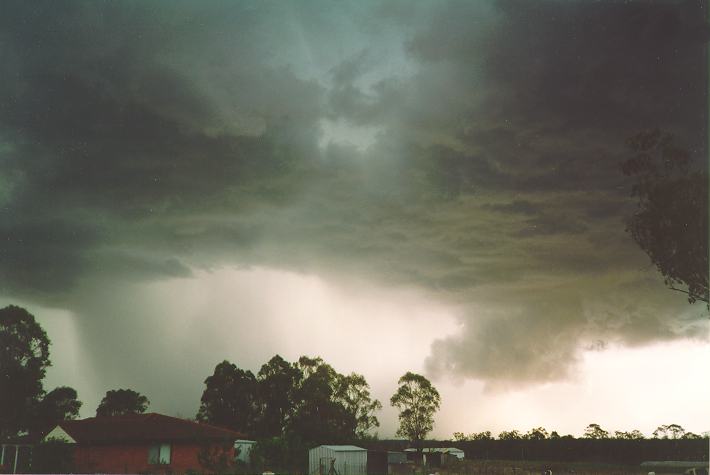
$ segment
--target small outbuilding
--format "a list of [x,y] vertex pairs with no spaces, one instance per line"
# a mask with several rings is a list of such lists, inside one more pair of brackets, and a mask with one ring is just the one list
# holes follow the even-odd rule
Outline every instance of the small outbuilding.
[[309,450],[309,475],[367,475],[367,450],[363,448],[351,445],[322,445]]
[[448,465],[453,460],[460,460],[464,459],[465,454],[463,450],[453,447],[436,447],[434,448],[423,448],[421,451],[421,458],[416,448],[411,448],[405,449],[408,459],[431,467],[439,467]]
[[234,444],[235,454],[236,460],[240,461],[247,464],[251,463],[251,452],[252,448],[256,445],[256,441],[253,440],[237,439]]

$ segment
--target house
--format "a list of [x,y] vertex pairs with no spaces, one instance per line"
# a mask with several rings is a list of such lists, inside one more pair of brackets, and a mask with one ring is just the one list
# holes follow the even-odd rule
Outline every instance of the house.
[[7,473],[27,473],[29,470],[32,452],[32,448],[31,439],[27,436],[23,436],[7,440],[0,444],[0,473],[4,474]]
[[367,450],[363,448],[351,445],[322,445],[309,450],[309,475],[367,475]]
[[79,473],[169,473],[183,473],[189,470],[214,472],[212,464],[233,462],[235,458],[235,441],[245,438],[242,434],[218,427],[154,413],[106,417],[99,417],[61,422],[45,436],[43,440],[60,439],[75,445],[74,452],[75,471]]

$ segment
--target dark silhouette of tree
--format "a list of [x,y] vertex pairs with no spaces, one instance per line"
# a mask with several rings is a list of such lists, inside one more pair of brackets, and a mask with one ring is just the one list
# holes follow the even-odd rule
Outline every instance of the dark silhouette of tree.
[[295,391],[302,378],[302,374],[296,366],[288,362],[276,354],[271,360],[262,366],[257,376],[259,391],[262,407],[258,434],[263,437],[275,437],[283,434],[289,421],[293,416],[295,409]]
[[542,427],[537,427],[539,428],[534,428],[529,431],[524,437],[525,439],[532,440],[543,440],[549,438],[548,432]]
[[434,413],[439,409],[441,400],[438,392],[428,379],[421,375],[408,372],[398,380],[398,389],[390,399],[391,405],[399,409],[399,427],[396,435],[407,437],[420,452],[421,450],[421,443],[429,432],[433,429],[434,421]]
[[22,308],[11,305],[0,310],[0,441],[30,430],[32,423],[32,418],[37,404],[44,394],[42,382],[46,372],[46,368],[51,365],[49,358],[49,340],[46,333],[35,320],[34,316]]
[[609,439],[609,433],[605,430],[601,428],[598,424],[592,423],[587,426],[584,433],[584,438],[593,439]]
[[348,411],[341,401],[337,401],[336,392],[340,375],[320,358],[311,358],[303,356],[299,359],[298,366],[304,376],[296,392],[296,409],[293,417],[288,425],[287,431],[290,436],[295,436],[314,443],[341,442],[354,438],[357,425],[356,416]]
[[628,440],[640,440],[646,438],[639,430],[634,430],[629,432],[621,431],[615,431],[615,436],[613,437],[617,439]]
[[682,438],[685,434],[685,430],[681,426],[677,424],[671,424],[669,425],[663,425],[658,427],[653,433],[654,438],[661,438],[666,439],[670,438],[673,439],[678,439]]
[[116,416],[130,414],[137,414],[144,413],[147,409],[150,403],[147,397],[137,392],[130,389],[120,389],[116,390],[109,390],[104,397],[97,408],[96,413],[97,417],[110,416]]
[[453,440],[458,441],[462,441],[485,440],[494,440],[490,431],[485,431],[478,433],[473,433],[466,435],[461,432],[455,432],[453,435]]
[[671,289],[687,294],[689,302],[701,301],[708,302],[708,202],[707,173],[691,169],[689,153],[676,145],[672,135],[656,130],[637,134],[627,142],[634,155],[622,164],[623,174],[635,178],[631,195],[639,200],[637,210],[627,223],[627,230],[663,276],[666,284]]
[[516,440],[523,439],[523,437],[518,430],[512,430],[510,431],[503,431],[499,434],[498,438],[501,440]]
[[260,438],[287,438],[285,444],[289,446],[300,446],[301,442],[316,443],[347,441],[366,436],[369,430],[380,425],[374,413],[382,406],[378,401],[371,398],[369,385],[363,376],[354,373],[346,376],[338,373],[321,358],[302,357],[295,363],[290,363],[277,355],[262,366],[256,378],[250,371],[241,370],[227,361],[218,364],[213,375],[205,380],[206,387],[197,416],[198,420],[242,431]]
[[37,405],[33,419],[33,432],[40,433],[49,430],[55,426],[60,422],[66,420],[72,420],[77,418],[82,404],[77,398],[77,394],[76,390],[70,387],[63,386],[56,388],[45,395]]
[[205,383],[206,387],[202,394],[200,407],[196,416],[197,420],[249,434],[255,429],[260,411],[259,393],[257,380],[251,371],[240,369],[235,365],[225,360],[216,366],[213,375],[206,378]]
[[382,408],[382,404],[376,399],[372,399],[369,385],[363,375],[352,373],[348,376],[338,375],[335,393],[335,400],[344,406],[345,410],[355,419],[355,426],[354,435],[358,438],[364,438],[368,436],[370,430],[379,426],[379,422],[374,413]]
[[494,440],[490,431],[485,431],[483,432],[477,433],[473,433],[469,435],[470,440]]

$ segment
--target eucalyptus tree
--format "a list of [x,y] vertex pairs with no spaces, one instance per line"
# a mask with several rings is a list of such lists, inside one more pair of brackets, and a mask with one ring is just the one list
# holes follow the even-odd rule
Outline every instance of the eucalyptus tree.
[[438,392],[428,379],[421,375],[408,372],[398,380],[398,389],[390,400],[391,405],[399,409],[399,427],[396,434],[408,438],[419,452],[421,450],[421,443],[433,428],[434,422],[434,415],[441,405],[441,399]]

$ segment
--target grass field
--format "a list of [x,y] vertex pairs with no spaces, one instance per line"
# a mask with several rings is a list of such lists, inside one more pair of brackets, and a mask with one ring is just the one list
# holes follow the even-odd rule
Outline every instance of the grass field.
[[437,472],[441,475],[542,475],[549,470],[555,475],[646,475],[647,471],[638,466],[630,466],[592,463],[576,462],[518,461],[520,460],[464,460],[445,467],[436,469],[430,468],[418,473],[428,474]]

